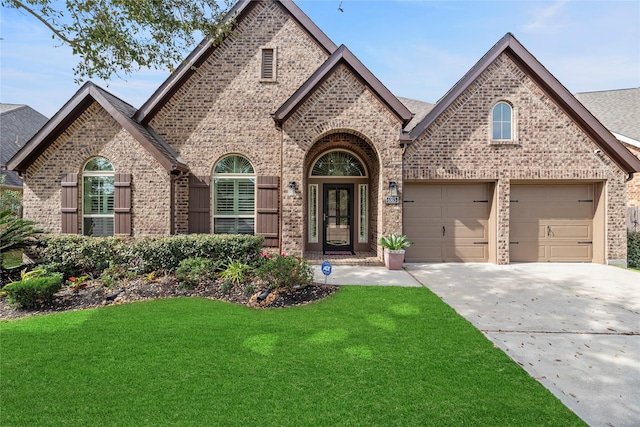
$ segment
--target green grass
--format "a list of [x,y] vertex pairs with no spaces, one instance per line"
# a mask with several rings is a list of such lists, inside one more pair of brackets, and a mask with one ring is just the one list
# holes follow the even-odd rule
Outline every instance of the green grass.
[[431,292],[423,288],[365,287],[345,287],[328,300],[298,308],[258,310],[216,301],[194,298],[160,300],[1,322],[0,376],[1,396],[0,426],[124,425],[174,425],[375,426],[468,425],[567,426],[584,424],[554,397]]

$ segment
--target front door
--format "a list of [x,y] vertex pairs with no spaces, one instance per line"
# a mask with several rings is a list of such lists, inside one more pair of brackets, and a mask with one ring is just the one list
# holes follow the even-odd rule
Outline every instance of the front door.
[[323,252],[326,254],[353,254],[353,196],[354,184],[325,184],[323,186]]

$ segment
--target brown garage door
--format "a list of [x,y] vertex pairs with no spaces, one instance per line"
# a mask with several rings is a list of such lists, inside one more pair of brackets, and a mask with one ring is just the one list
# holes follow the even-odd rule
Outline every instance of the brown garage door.
[[490,200],[489,183],[461,184],[414,184],[406,183],[404,190],[403,204],[404,224],[404,232],[414,244],[407,249],[405,257],[407,262],[444,262],[451,261],[486,262],[488,258],[488,222],[490,210]]
[[594,190],[593,184],[568,184],[564,185],[511,185],[510,221],[510,261],[515,262],[521,261],[528,262],[591,262],[593,258],[593,242]]

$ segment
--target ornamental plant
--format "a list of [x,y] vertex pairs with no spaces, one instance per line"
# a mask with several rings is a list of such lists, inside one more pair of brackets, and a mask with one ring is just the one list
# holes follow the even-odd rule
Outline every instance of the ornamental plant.
[[300,257],[284,254],[271,254],[261,253],[262,263],[257,269],[256,274],[258,277],[268,283],[271,289],[285,289],[290,290],[295,286],[303,288],[309,285],[313,282],[313,271],[307,260]]
[[400,250],[411,246],[412,242],[408,240],[407,235],[396,235],[392,233],[388,235],[390,236],[381,237],[379,243],[383,248],[391,250]]
[[62,287],[62,274],[55,273],[50,275],[22,280],[8,284],[2,289],[6,293],[7,301],[10,305],[26,309],[32,309],[44,305],[53,301],[55,295]]

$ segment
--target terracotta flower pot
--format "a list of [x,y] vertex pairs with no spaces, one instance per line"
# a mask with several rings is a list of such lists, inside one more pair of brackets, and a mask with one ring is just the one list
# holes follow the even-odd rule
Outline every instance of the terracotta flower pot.
[[384,256],[385,266],[390,270],[401,270],[403,265],[405,254],[405,249],[395,250],[391,250],[384,248]]

